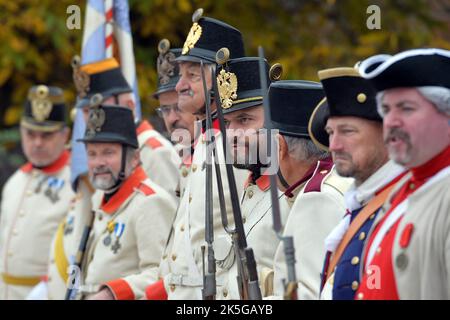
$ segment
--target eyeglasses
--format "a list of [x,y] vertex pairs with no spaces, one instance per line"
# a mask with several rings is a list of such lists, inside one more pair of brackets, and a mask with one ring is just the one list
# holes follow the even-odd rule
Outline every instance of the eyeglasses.
[[175,113],[179,114],[183,112],[182,111],[181,108],[180,110],[177,104],[174,104],[170,105],[163,105],[157,108],[156,109],[157,113],[159,117],[163,118],[171,113],[172,109]]

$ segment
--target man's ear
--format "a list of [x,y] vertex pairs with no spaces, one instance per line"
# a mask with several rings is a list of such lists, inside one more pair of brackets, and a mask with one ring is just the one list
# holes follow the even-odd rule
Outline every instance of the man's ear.
[[282,135],[278,134],[277,135],[279,146],[279,155],[280,161],[286,159],[288,156],[289,158],[289,151],[288,146],[285,139]]
[[127,100],[126,105],[127,107],[133,111],[133,115],[135,112],[135,104],[132,98],[130,97],[131,98]]
[[62,130],[63,136],[64,136],[64,140],[67,144],[68,140],[69,142],[71,130],[69,127],[64,127]]

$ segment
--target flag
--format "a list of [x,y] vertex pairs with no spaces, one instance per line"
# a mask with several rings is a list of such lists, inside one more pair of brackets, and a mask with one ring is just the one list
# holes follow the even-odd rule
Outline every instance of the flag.
[[[129,17],[129,8],[127,0],[88,0],[87,2],[83,34],[81,56],[81,63],[85,64],[94,62],[105,59],[115,52],[119,54],[118,60],[125,78],[134,92],[134,100],[136,105],[135,112],[138,121],[141,117],[141,108],[138,90],[130,22]],[[76,141],[84,136],[86,126],[81,109],[76,112],[71,143],[72,147],[71,172],[71,179],[72,187],[76,189],[76,182],[79,176],[87,172],[87,158],[84,144]],[[117,44],[117,50],[112,50],[113,44]]]

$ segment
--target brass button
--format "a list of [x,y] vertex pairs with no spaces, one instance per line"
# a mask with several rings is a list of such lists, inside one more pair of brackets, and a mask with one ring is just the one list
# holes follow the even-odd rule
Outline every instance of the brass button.
[[370,267],[366,272],[366,274],[370,276],[372,274],[372,270]]
[[99,221],[102,221],[103,217],[102,215],[99,215],[98,218]]
[[223,297],[227,297],[228,293],[227,289],[223,289]]
[[357,281],[353,281],[352,284],[352,290],[355,291],[359,288],[359,283]]
[[359,300],[363,300],[364,296],[363,293],[359,293],[357,296],[358,301]]
[[243,224],[247,223],[246,222],[246,217],[244,216],[242,220]]
[[192,166],[192,170],[194,173],[197,169],[197,166],[198,165],[194,164]]
[[351,263],[352,265],[356,265],[358,264],[360,260],[359,257],[356,256],[352,258]]
[[253,190],[249,190],[248,193],[248,198],[251,199],[252,198],[254,194]]
[[190,204],[192,200],[192,196],[190,194],[189,198],[189,202]]
[[371,221],[372,220],[375,218],[375,214],[373,214],[369,217]]
[[185,168],[183,168],[182,172],[182,176],[185,177],[187,177],[188,173],[187,169]]
[[174,262],[177,258],[177,255],[176,254],[172,254],[172,257],[171,257]]
[[381,252],[381,247],[378,247],[376,250],[376,254],[380,254]]
[[363,93],[359,93],[357,96],[357,100],[359,103],[363,103],[367,100],[367,96]]
[[183,226],[182,224],[180,228],[180,229],[182,233],[185,229],[184,224]]
[[365,232],[361,232],[359,236],[359,240],[362,241],[364,240],[366,236]]
[[416,187],[414,183],[410,183],[409,186],[409,188],[412,190],[416,188],[414,187]]
[[176,286],[173,284],[171,284],[170,287],[170,291],[173,292],[175,291]]
[[167,254],[164,254],[163,256],[163,260],[165,260],[167,258]]

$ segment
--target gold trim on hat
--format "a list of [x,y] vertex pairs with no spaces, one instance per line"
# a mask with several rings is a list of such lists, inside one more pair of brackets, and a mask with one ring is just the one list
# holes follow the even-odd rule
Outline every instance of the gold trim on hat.
[[264,99],[263,98],[262,96],[259,96],[255,97],[251,97],[238,100],[233,101],[232,104],[235,105],[241,103],[250,102],[260,100]]
[[98,107],[93,107],[89,112],[89,118],[86,127],[87,127],[86,136],[90,138],[94,136],[95,136],[96,133],[101,131],[101,127],[102,127],[106,119],[106,116],[104,110]]
[[312,124],[317,112],[318,112],[319,108],[327,102],[327,98],[323,98],[318,104],[313,111],[310,117],[308,124],[308,132],[311,139],[316,146],[321,149],[327,152],[329,152],[329,147],[326,146],[319,142],[314,136],[312,129]]
[[64,102],[63,97],[59,95],[57,96],[51,96],[49,93],[49,88],[44,85],[40,85],[29,91],[28,98],[31,104],[31,110],[33,118],[38,122],[42,122],[48,119],[53,108],[53,103],[60,103]]
[[367,97],[366,94],[362,93],[359,93],[357,96],[357,101],[362,104],[363,103],[367,101]]
[[234,73],[230,72],[226,72],[223,68],[217,77],[217,82],[219,94],[221,100],[222,108],[225,109],[232,107],[234,100],[237,99],[238,82],[237,77]]
[[176,57],[173,52],[169,51],[170,47],[170,43],[166,38],[160,41],[158,48],[159,54],[157,61],[157,70],[159,82],[160,85],[165,85],[169,83],[171,78],[175,76],[176,66],[176,60],[175,62]]
[[64,127],[64,123],[51,121],[46,121],[39,124],[32,123],[34,119],[24,117],[24,118],[21,119],[20,125],[25,128],[30,130],[42,132],[54,132],[59,130],[63,128]]
[[346,76],[361,77],[360,73],[355,68],[345,67],[338,67],[340,68],[335,68],[322,70],[318,71],[318,75],[320,80],[323,80],[331,78],[340,77]]
[[182,54],[183,55],[187,54],[195,45],[197,43],[200,38],[202,34],[202,28],[196,21],[192,26],[190,30],[186,40],[183,47]]

